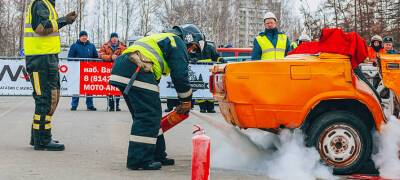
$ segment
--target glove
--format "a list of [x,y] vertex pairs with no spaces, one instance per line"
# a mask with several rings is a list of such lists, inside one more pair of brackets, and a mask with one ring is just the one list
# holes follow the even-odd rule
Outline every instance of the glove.
[[68,13],[65,17],[67,24],[72,24],[76,19],[78,15],[77,15],[75,11],[71,11],[73,12]]
[[191,101],[184,101],[180,103],[176,108],[177,109],[175,109],[178,114],[188,114],[191,109]]
[[136,51],[137,52],[130,53],[129,58],[130,61],[135,64],[139,67],[146,72],[148,72],[152,71],[153,63],[153,62],[149,60],[138,52]]

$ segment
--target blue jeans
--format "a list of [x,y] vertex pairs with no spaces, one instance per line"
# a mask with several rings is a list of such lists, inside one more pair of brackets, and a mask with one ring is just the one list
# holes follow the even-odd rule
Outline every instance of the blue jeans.
[[[74,96],[72,97],[71,106],[74,107],[78,107],[79,101],[79,96]],[[86,99],[86,104],[88,108],[90,107],[94,107],[93,102],[93,97],[91,96],[87,96]]]

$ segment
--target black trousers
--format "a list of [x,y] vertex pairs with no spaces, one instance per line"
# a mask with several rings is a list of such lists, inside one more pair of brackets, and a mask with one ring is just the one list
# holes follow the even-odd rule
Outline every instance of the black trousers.
[[45,145],[51,141],[51,123],[52,117],[55,111],[59,101],[60,94],[60,90],[59,61],[57,55],[38,55],[34,56],[26,56],[26,67],[29,74],[33,89],[33,93],[32,95],[35,101],[35,113],[33,118],[32,129],[32,136],[35,144]]
[[178,103],[178,99],[167,99],[167,108],[169,109],[173,109],[177,106],[179,102]]
[[[167,157],[164,137],[160,130],[160,122],[162,117],[161,102],[159,92],[153,91],[145,88],[133,86],[127,95],[123,95],[132,116],[133,121],[130,134],[131,134],[128,149],[127,166],[132,167],[139,166],[146,163],[163,159]],[[153,74],[151,73],[140,72],[135,82],[139,81],[141,85],[146,84],[154,87],[158,87],[158,83],[155,79]],[[126,86],[122,86],[121,84],[113,84],[111,80],[110,83],[119,88],[122,93]]]
[[211,111],[214,110],[214,101],[210,100],[200,100],[199,99],[198,104],[201,110]]

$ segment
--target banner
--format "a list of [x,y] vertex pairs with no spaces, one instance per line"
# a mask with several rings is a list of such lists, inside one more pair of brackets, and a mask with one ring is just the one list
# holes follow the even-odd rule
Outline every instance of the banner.
[[121,95],[120,91],[115,87],[108,84],[111,72],[112,64],[111,62],[80,62],[80,89],[79,91],[81,95]]
[[59,64],[60,79],[61,85],[61,95],[64,96],[68,96],[79,95],[79,84],[78,80],[80,75],[79,73],[80,69],[80,63],[75,61],[71,61],[61,60]]
[[[22,60],[0,60],[0,95],[7,95],[11,96],[24,95],[32,95],[33,90],[28,73],[25,66],[25,60],[21,59]],[[64,96],[70,96],[74,94],[79,94],[79,85],[76,79],[79,79],[79,62],[60,61],[60,71],[61,93]]]
[[29,75],[26,70],[25,65],[25,61],[21,60],[3,60],[1,61],[0,62],[0,89],[1,95],[31,95],[33,91],[33,89],[30,80]]
[[[189,78],[190,82],[193,92],[193,98],[196,99],[213,99],[213,97],[210,91],[209,90],[209,78],[211,74],[212,73],[208,70],[212,67],[212,65],[206,64],[189,64]],[[170,76],[166,77],[162,77],[162,78],[159,85],[160,89],[160,96],[163,98],[170,98],[175,99],[177,98],[177,94],[173,84]]]
[[[96,95],[100,96],[113,95],[119,95],[121,94],[117,88],[108,84],[109,77],[111,72],[112,64],[111,62],[88,61],[73,61],[61,60],[59,66],[61,89],[61,96],[86,95]],[[29,76],[25,67],[25,60],[21,59],[22,60],[0,60],[0,95],[12,96],[31,95],[33,91]],[[212,95],[209,91],[209,78],[210,74],[209,69],[212,65],[206,64],[189,64],[189,77],[191,86],[193,90],[193,99],[212,99]],[[170,98],[175,99],[177,98],[177,94],[170,76],[164,77],[161,80],[159,85],[161,98]]]

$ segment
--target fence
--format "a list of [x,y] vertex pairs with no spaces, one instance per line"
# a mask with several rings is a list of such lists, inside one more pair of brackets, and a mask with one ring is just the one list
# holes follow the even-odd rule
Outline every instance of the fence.
[[[109,77],[111,72],[112,64],[111,62],[107,62],[100,59],[82,58],[60,58],[59,69],[60,74],[61,92],[61,96],[85,96],[89,95],[97,97],[104,97],[110,95],[119,95],[121,94],[118,89],[108,84]],[[33,91],[29,77],[25,67],[25,62],[24,58],[16,57],[0,57],[0,96],[26,96],[31,95]],[[189,65],[189,77],[191,85],[193,89],[193,99],[212,99],[212,95],[209,91],[209,78],[210,74],[209,70],[213,63],[197,63]],[[159,85],[161,98],[178,98],[172,82],[171,78],[168,76],[162,78]]]

